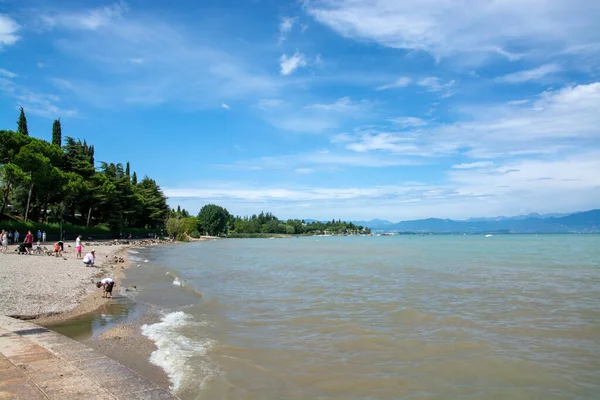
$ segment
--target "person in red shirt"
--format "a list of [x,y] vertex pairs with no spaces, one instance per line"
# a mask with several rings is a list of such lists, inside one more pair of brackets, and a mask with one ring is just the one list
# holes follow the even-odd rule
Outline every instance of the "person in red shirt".
[[29,230],[25,237],[24,241],[25,247],[27,250],[28,254],[31,254],[33,240],[33,236]]

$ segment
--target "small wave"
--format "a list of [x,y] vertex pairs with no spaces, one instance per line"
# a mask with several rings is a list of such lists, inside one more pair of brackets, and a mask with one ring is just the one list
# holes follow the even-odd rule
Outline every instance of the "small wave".
[[136,261],[140,262],[143,261],[142,258],[141,258],[133,255],[128,257],[130,261]]
[[179,278],[176,277],[173,281],[173,285],[180,286],[184,286],[179,279]]
[[153,324],[144,324],[141,328],[143,335],[154,341],[157,348],[151,355],[150,361],[164,370],[170,378],[172,390],[176,391],[181,388],[186,376],[197,378],[197,368],[201,369],[202,373],[200,387],[209,379],[218,374],[218,369],[208,362],[189,362],[191,357],[204,356],[210,348],[214,345],[214,341],[207,339],[192,339],[187,337],[180,332],[182,328],[192,325],[197,325],[192,320],[191,316],[182,311],[178,311],[165,315],[160,322]]
[[132,254],[139,254],[139,251],[134,251],[136,250],[129,249],[128,252]]

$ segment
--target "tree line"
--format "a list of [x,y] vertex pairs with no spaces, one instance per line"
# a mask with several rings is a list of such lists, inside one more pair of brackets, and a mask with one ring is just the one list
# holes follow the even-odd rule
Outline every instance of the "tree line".
[[281,220],[271,213],[262,212],[258,215],[246,216],[233,216],[223,207],[214,204],[204,205],[197,216],[190,216],[188,211],[179,207],[170,211],[170,217],[167,223],[167,230],[170,235],[181,240],[187,240],[188,235],[192,237],[205,233],[213,236],[237,234],[243,235],[264,234],[279,234],[300,235],[323,234],[343,234],[354,235],[371,233],[371,229],[350,222],[335,220],[325,222],[319,221],[308,221],[296,219]]
[[80,226],[104,226],[114,232],[132,228],[161,229],[169,215],[167,199],[156,182],[147,176],[138,181],[136,173],[131,171],[130,164],[100,162],[97,169],[95,149],[85,141],[68,136],[63,140],[60,119],[54,120],[52,128],[52,143],[29,136],[26,117],[21,107],[16,130],[0,130],[0,182],[2,189],[2,199],[0,217],[17,219],[23,221],[50,223],[63,221]]

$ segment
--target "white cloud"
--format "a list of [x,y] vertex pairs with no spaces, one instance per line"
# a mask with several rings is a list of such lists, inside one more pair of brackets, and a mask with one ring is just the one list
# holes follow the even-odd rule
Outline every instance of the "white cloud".
[[597,22],[600,18],[600,6],[598,2],[583,0],[540,0],[523,3],[515,0],[493,1],[453,0],[430,0],[425,4],[420,0],[305,0],[306,11],[318,21],[330,27],[344,37],[372,41],[388,47],[424,51],[431,54],[437,59],[445,57],[460,56],[464,62],[472,61],[480,62],[494,55],[501,55],[512,60],[519,57],[518,53],[542,49],[539,55],[553,55],[569,47],[598,43]]
[[42,69],[48,66],[46,65],[48,64],[41,62],[37,62],[36,65],[38,68]]
[[388,133],[383,133],[371,134],[367,133],[361,135],[350,143],[347,143],[345,147],[349,150],[357,152],[365,152],[375,150],[383,150],[391,153],[410,154],[417,154],[421,152],[412,139]]
[[282,54],[280,58],[280,74],[286,76],[291,74],[298,68],[306,66],[307,64],[305,55],[296,50],[294,54],[290,58],[286,54]]
[[[42,26],[57,32],[57,37],[68,38],[54,41],[61,62],[75,63],[85,70],[81,78],[56,77],[70,82],[69,88],[62,85],[64,92],[79,103],[86,103],[98,108],[113,108],[126,106],[147,107],[172,102],[189,109],[210,108],[217,102],[247,98],[254,99],[275,95],[283,88],[295,84],[295,80],[271,76],[258,65],[243,58],[238,51],[227,52],[223,45],[216,46],[210,35],[205,34],[202,23],[189,27],[166,16],[157,17],[133,8],[125,13],[126,7],[120,3],[107,9],[79,9],[60,12],[46,13],[46,23]],[[132,66],[143,59],[145,68],[141,70]],[[134,63],[128,67],[124,66],[124,60]]]
[[346,96],[339,99],[336,102],[328,104],[326,103],[319,103],[306,106],[305,108],[325,111],[329,112],[350,113],[359,111],[363,109],[368,106],[367,102],[353,102],[350,98]]
[[281,42],[286,40],[288,35],[292,30],[298,19],[297,17],[282,17],[281,19],[280,17],[279,32],[279,41]]
[[31,90],[23,86],[12,80],[0,77],[0,94],[7,97],[14,99],[15,105],[23,107],[28,114],[38,115],[44,117],[50,118],[69,117],[75,117],[79,116],[79,112],[73,108],[64,108],[58,105],[61,101],[60,97],[51,93],[47,93]]
[[49,28],[61,27],[71,29],[81,29],[94,31],[109,26],[122,18],[128,9],[127,5],[123,2],[110,5],[99,7],[78,12],[69,12],[63,13],[45,14],[40,17],[42,24]]
[[5,46],[12,45],[16,43],[20,38],[17,33],[20,29],[20,25],[12,18],[5,14],[0,14],[0,50]]
[[2,76],[6,77],[10,79],[14,78],[18,76],[17,74],[2,68],[0,68],[0,76]]
[[380,86],[375,89],[379,91],[395,88],[400,88],[408,86],[412,81],[412,79],[408,77],[404,76],[399,78],[393,82],[386,84]]
[[481,162],[465,163],[454,165],[451,167],[454,169],[476,169],[489,167],[493,165],[494,165],[494,163],[490,161],[479,161]]
[[428,124],[428,121],[417,117],[396,117],[388,120],[393,123],[400,128],[409,128],[422,127]]
[[224,103],[223,104],[222,102],[221,107],[228,110],[230,109],[230,106]]
[[417,85],[426,88],[428,92],[440,93],[440,96],[444,98],[452,96],[455,92],[455,88],[457,84],[456,80],[447,81],[449,82],[442,83],[440,79],[436,77],[428,77],[420,79],[417,83]]
[[[165,188],[166,195],[179,201],[186,201],[198,209],[204,204],[217,201],[235,214],[253,213],[260,209],[261,205],[268,204],[271,211],[281,218],[329,218],[332,208],[341,219],[360,219],[385,218],[394,221],[418,218],[433,217],[462,219],[477,216],[516,215],[531,212],[568,212],[596,208],[600,198],[600,154],[592,152],[576,154],[555,160],[521,160],[489,168],[450,171],[446,182],[435,185],[416,182],[399,182],[395,185],[368,186],[364,187],[344,186],[340,187],[326,186],[274,185],[255,187],[242,182],[222,183],[204,183],[184,188]],[[299,204],[309,204],[308,210],[299,210]]]
[[332,138],[332,143],[342,144],[346,149],[359,152],[375,151],[392,154],[400,154],[425,157],[443,157],[460,154],[474,158],[498,158],[560,154],[565,154],[598,145],[600,140],[600,115],[597,111],[600,107],[600,81],[587,85],[570,86],[557,90],[544,92],[533,99],[510,104],[492,105],[484,104],[461,110],[461,120],[447,123],[431,123],[423,125],[427,122],[419,119],[399,120],[399,126],[373,126],[357,130],[352,134],[339,135]]
[[130,58],[127,60],[131,63],[136,64],[141,64],[145,63],[145,62],[144,58],[139,57],[137,58]]
[[562,70],[558,65],[554,64],[546,64],[539,67],[532,69],[520,71],[495,78],[497,82],[510,83],[515,84],[527,82],[532,81],[537,81],[542,79],[548,76],[556,73]]

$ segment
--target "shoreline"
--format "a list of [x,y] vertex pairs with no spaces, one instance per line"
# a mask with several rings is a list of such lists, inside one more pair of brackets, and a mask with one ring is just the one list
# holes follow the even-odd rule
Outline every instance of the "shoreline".
[[[160,241],[153,239],[141,239],[137,240],[83,242],[84,254],[91,249],[96,249],[96,267],[84,267],[82,260],[75,258],[75,247],[66,243],[62,257],[39,255],[17,255],[14,251],[15,245],[9,246],[8,254],[0,254],[0,262],[3,266],[0,270],[0,277],[10,280],[8,298],[0,307],[1,314],[28,321],[49,329],[58,324],[76,324],[77,319],[90,315],[103,307],[118,303],[126,270],[135,264],[127,257],[127,249],[159,245],[172,244],[172,241]],[[147,312],[134,320],[117,325],[96,337],[76,340],[117,361],[165,389],[169,389],[170,382],[166,373],[160,368],[150,362],[150,354],[157,349],[154,342],[141,334],[141,324],[158,322],[160,316],[156,313]],[[102,290],[95,287],[95,282],[106,276],[112,277],[116,283],[114,293],[116,298],[110,299],[102,298]],[[54,304],[62,298],[66,301],[59,305]],[[52,246],[46,242],[45,247]]]
[[[138,303],[129,296],[119,294],[127,289],[121,285],[126,278],[126,271],[137,264],[128,258],[127,249],[182,243],[186,242],[162,241],[153,239],[131,241],[107,256],[109,261],[97,272],[112,276],[116,283],[113,295],[117,294],[111,301],[101,297],[102,291],[93,284],[93,291],[88,294],[72,311],[41,317],[31,321],[50,329],[56,324],[69,325],[77,325],[79,318],[93,318],[93,314],[106,307],[110,314],[110,306],[120,304],[120,298],[125,297],[134,304],[146,307],[140,315],[127,318],[123,321],[114,323],[112,327],[98,334],[92,333],[91,337],[83,339],[75,339],[101,354],[115,360],[149,380],[160,387],[171,391],[172,383],[167,372],[150,361],[151,354],[158,349],[155,342],[142,334],[141,327],[145,324],[149,325],[160,322],[163,316],[160,311],[155,307]],[[189,242],[211,241],[219,238],[204,236]],[[114,259],[123,258],[123,262],[115,263]]]
[[[21,293],[19,299],[12,299],[24,312],[7,314],[0,303],[0,313],[31,322],[49,329],[58,325],[76,327],[82,320],[95,318],[94,313],[104,314],[103,306],[107,308],[106,313],[110,314],[112,306],[122,304],[119,300],[124,297],[135,303],[130,296],[120,294],[126,288],[120,288],[126,276],[126,271],[136,263],[128,258],[127,249],[180,243],[171,240],[141,239],[133,240],[84,242],[84,253],[94,247],[97,255],[95,268],[84,267],[81,259],[74,258],[75,253],[73,245],[65,244],[65,252],[62,257],[16,255],[12,252],[17,246],[9,246],[9,255],[0,254],[0,263],[6,258],[19,266],[25,262],[29,264],[25,270],[37,280],[39,270],[49,270],[58,275],[62,272],[68,284],[69,290],[58,289],[59,293],[65,291],[70,300],[69,305],[48,312],[48,303],[53,303],[53,298],[47,297],[47,286],[60,285],[60,276],[55,276],[56,280],[32,289],[28,296]],[[154,383],[165,389],[171,390],[171,382],[167,373],[150,361],[151,354],[157,349],[155,343],[141,332],[141,325],[159,323],[162,317],[160,311],[150,306],[139,315],[118,323],[97,335],[91,332],[91,337],[75,339],[102,354],[119,362]],[[112,277],[116,284],[113,291],[116,296],[112,299],[102,298],[102,290],[95,287],[95,282],[106,276]],[[34,297],[39,303],[47,305],[44,312],[30,312],[25,305]],[[218,238],[205,236],[189,242],[210,241]],[[54,268],[61,263],[68,268],[57,272]],[[78,277],[73,278],[71,271],[78,271]],[[0,268],[0,277],[2,277],[4,271]],[[18,285],[12,289],[20,289]]]

